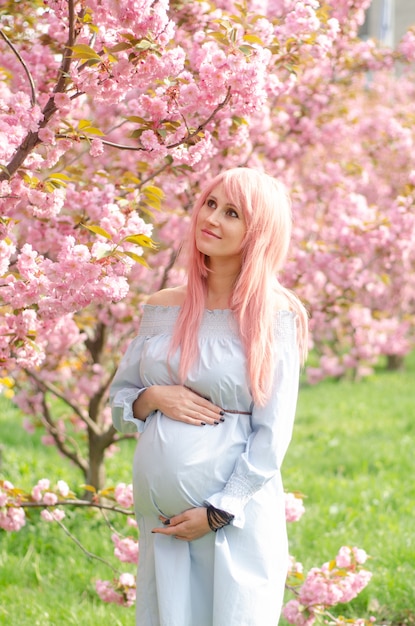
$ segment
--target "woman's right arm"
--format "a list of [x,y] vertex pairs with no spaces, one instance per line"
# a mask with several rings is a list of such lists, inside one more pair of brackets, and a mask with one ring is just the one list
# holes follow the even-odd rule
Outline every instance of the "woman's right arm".
[[147,389],[140,376],[139,367],[145,337],[139,335],[130,344],[126,352],[122,358],[111,385],[110,390],[110,403],[112,414],[112,419],[114,427],[119,431],[123,433],[133,433],[142,431],[144,427],[144,421],[147,416],[140,417],[135,414],[134,406],[136,401]]
[[197,426],[212,425],[219,425],[223,418],[223,414],[221,408],[182,385],[157,385],[147,386],[140,378],[140,363],[145,336],[138,336],[131,343],[121,361],[110,388],[110,400],[113,424],[118,431],[125,433],[143,432],[145,420],[154,412],[158,410],[171,419]]
[[208,400],[200,396],[183,385],[153,385],[143,390],[142,392],[133,403],[132,409],[134,418],[143,421],[153,412],[158,410],[168,417],[173,420],[187,423],[195,426],[218,425],[224,420],[221,408],[213,404]]

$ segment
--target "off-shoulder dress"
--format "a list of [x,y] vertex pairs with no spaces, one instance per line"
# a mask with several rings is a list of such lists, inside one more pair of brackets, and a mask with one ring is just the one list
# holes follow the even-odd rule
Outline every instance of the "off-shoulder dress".
[[[247,376],[245,355],[231,310],[205,310],[198,337],[200,357],[183,384],[223,408],[225,421],[216,426],[195,426],[170,419],[159,411],[152,412],[144,422],[133,418],[132,403],[150,385],[178,384],[178,354],[167,360],[172,333],[179,311],[179,306],[146,305],[138,335],[130,344],[119,366],[111,387],[112,416],[115,428],[122,432],[140,432],[133,463],[133,481],[135,510],[140,532],[137,586],[137,626],[277,626],[280,613],[288,564],[284,495],[280,472],[281,464],[291,438],[298,391],[299,365],[295,314],[287,310],[277,311],[275,321],[275,366],[272,395],[264,407],[253,405]],[[152,528],[160,525],[159,515],[172,516],[192,507],[202,506],[207,503],[235,515],[232,524],[192,542],[179,541],[170,536],[151,533]]]

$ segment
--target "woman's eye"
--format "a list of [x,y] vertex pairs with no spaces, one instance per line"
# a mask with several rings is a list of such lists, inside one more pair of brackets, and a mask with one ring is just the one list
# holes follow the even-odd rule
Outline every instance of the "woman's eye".
[[207,202],[207,206],[211,208],[215,208],[216,204],[216,202],[212,199],[208,199]]
[[239,218],[239,217],[238,213],[234,210],[232,209],[228,209],[227,214],[231,216],[232,217]]

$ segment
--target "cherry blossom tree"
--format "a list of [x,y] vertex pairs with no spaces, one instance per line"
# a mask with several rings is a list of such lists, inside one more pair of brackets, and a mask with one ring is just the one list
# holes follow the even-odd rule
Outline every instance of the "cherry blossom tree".
[[[357,37],[369,0],[255,0],[210,2],[171,0],[22,0],[2,2],[0,40],[0,281],[1,289],[0,350],[4,384],[14,388],[16,401],[28,417],[26,429],[45,428],[44,443],[52,443],[82,471],[85,481],[98,491],[105,487],[104,458],[121,439],[111,425],[106,395],[119,358],[139,325],[141,304],[152,290],[183,282],[185,255],[177,256],[185,237],[188,215],[201,182],[226,167],[244,165],[262,168],[285,181],[292,192],[295,229],[292,254],[282,279],[302,297],[310,311],[315,362],[307,368],[311,382],[326,376],[365,375],[381,355],[400,358],[414,347],[414,238],[415,234],[414,91],[415,32],[410,29],[395,51]],[[19,524],[19,508],[7,506],[10,525]]]

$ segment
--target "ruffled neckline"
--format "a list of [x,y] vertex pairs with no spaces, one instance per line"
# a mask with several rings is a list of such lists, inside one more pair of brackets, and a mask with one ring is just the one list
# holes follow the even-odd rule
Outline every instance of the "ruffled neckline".
[[[139,334],[147,336],[155,336],[161,334],[171,334],[173,330],[179,314],[180,305],[154,305],[144,304]],[[233,310],[229,309],[205,309],[199,330],[199,337],[212,338],[216,340],[228,338],[240,339],[240,337],[236,321],[232,311]],[[295,331],[295,313],[288,310],[279,310],[275,316],[275,329],[277,334],[280,338],[292,336]]]

